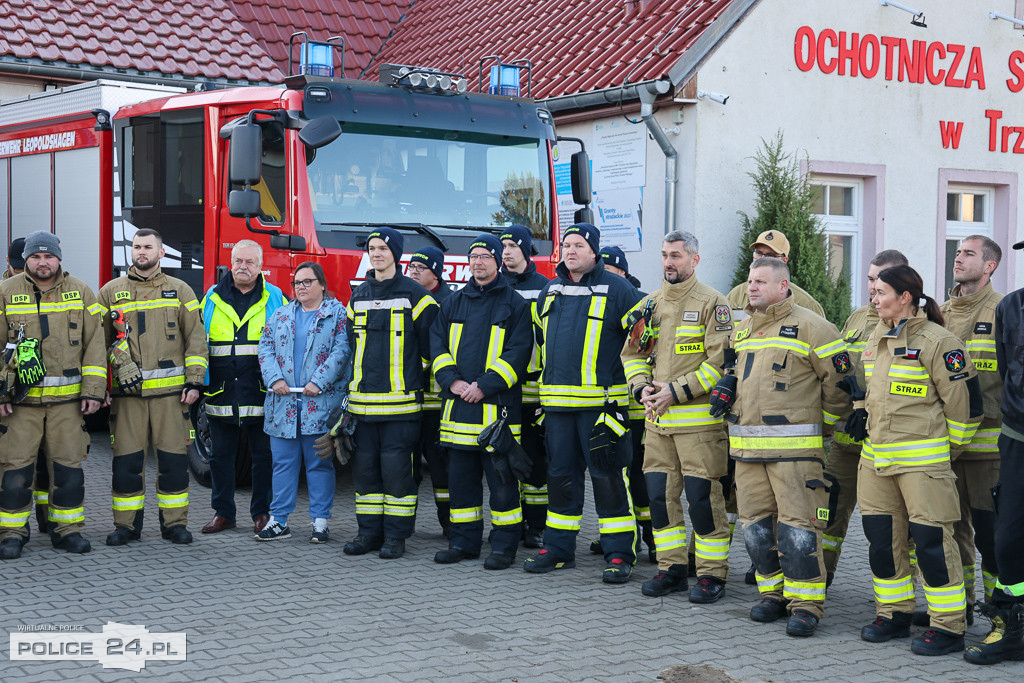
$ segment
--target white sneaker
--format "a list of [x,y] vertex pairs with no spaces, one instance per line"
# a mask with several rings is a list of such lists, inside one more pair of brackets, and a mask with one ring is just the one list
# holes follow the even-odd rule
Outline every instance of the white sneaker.
[[316,544],[325,543],[329,540],[329,533],[327,519],[323,518],[318,518],[311,522],[312,531],[310,539],[310,543]]
[[256,541],[269,541],[290,538],[291,533],[288,527],[282,525],[275,520],[269,523],[259,532],[254,537]]

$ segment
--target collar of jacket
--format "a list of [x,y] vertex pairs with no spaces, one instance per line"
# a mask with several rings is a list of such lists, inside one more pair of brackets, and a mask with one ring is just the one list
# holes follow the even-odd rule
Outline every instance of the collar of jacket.
[[138,274],[136,267],[134,265],[128,268],[127,274],[128,278],[135,281],[152,283],[157,282],[160,278],[165,277],[161,267],[158,265],[154,272],[148,277],[144,277]]
[[[325,294],[318,308],[314,313],[313,319],[327,318],[332,316],[333,312],[326,309],[327,305],[335,299]],[[297,299],[293,299],[284,306],[294,306],[291,310],[291,316],[294,317],[297,311],[301,309],[302,305]]]
[[666,280],[662,279],[661,288],[663,295],[666,300],[681,300],[688,296],[694,287],[697,281],[695,273],[682,282],[670,283]]
[[41,293],[45,293],[57,288],[63,283],[68,273],[60,268],[52,284],[47,289],[41,289],[39,285],[29,274],[26,269],[22,273],[28,282],[32,284],[33,289]]
[[376,279],[375,272],[372,268],[367,271],[366,278],[366,282],[370,283],[370,287],[375,290],[389,289],[405,277],[400,268],[396,267],[395,274],[392,278],[381,281]]
[[[233,278],[230,270],[218,283],[213,290],[226,302],[233,300],[236,292],[240,295],[244,295],[235,287]],[[264,288],[264,277],[262,271],[258,276],[256,284],[254,288],[257,302],[258,301]]]
[[755,311],[749,302],[744,309],[751,317],[760,316],[769,320],[778,320],[790,315],[794,301],[792,289],[787,291],[786,298],[778,302],[767,307],[766,311],[762,313]]
[[960,295],[961,284],[957,284],[953,289],[949,291],[950,298],[950,302],[952,309],[960,312],[969,310],[977,304],[992,294],[993,288],[990,281],[978,291],[969,295]]
[[499,273],[494,279],[482,286],[476,284],[475,280],[471,280],[464,286],[463,290],[467,296],[474,297],[482,297],[491,296],[505,287],[509,286],[507,281]]
[[599,257],[594,266],[584,274],[579,281],[573,280],[570,273],[564,263],[564,261],[559,263],[556,267],[556,274],[568,283],[583,286],[589,286],[593,284],[598,284],[605,271],[603,263],[603,259]]
[[910,333],[915,332],[928,321],[927,314],[923,308],[919,308],[916,315],[911,318],[904,318],[897,324],[891,327],[884,321],[880,320],[880,324],[886,325],[889,329],[883,336],[887,338],[897,339],[901,338],[906,340]]
[[521,273],[508,270],[503,265],[499,272],[515,284],[523,282],[533,275],[537,270],[536,265],[532,259],[528,259],[526,268]]

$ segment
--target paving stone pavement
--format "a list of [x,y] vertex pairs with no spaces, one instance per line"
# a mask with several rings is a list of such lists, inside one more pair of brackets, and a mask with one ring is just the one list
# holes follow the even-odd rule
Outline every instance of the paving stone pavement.
[[[908,639],[873,645],[859,640],[859,629],[874,618],[865,542],[856,516],[818,634],[807,641],[786,637],[784,623],[758,624],[747,618],[757,590],[741,581],[748,562],[739,537],[730,549],[736,573],[723,600],[712,606],[690,605],[682,592],[654,599],[640,595],[640,583],[656,573],[656,567],[641,559],[629,584],[614,587],[599,582],[603,561],[587,552],[588,541],[598,535],[592,502],[585,511],[576,568],[539,576],[522,573],[519,562],[506,572],[484,571],[481,559],[443,567],[432,562],[433,553],[446,546],[434,513],[428,480],[424,482],[417,529],[402,560],[385,561],[371,555],[352,559],[341,552],[342,544],[355,533],[353,490],[345,473],[339,479],[329,544],[309,545],[305,493],[300,493],[298,513],[291,515],[292,539],[267,543],[253,542],[250,526],[207,537],[197,532],[211,517],[208,489],[192,485],[190,515],[195,543],[178,547],[160,539],[157,521],[154,463],[148,462],[146,519],[142,542],[112,549],[102,542],[112,527],[109,491],[110,451],[105,435],[94,433],[92,451],[85,465],[87,491],[85,536],[93,542],[93,552],[75,557],[56,550],[35,532],[21,559],[0,565],[0,627],[9,634],[26,625],[80,625],[95,634],[109,621],[147,626],[151,632],[186,632],[188,661],[149,661],[141,674],[86,661],[9,661],[9,641],[0,645],[0,680],[37,681],[205,680],[542,681],[654,681],[668,666],[708,664],[742,681],[824,680],[858,682],[1019,681],[1024,679],[1024,662],[984,668],[967,665],[958,654],[930,659],[910,654]],[[981,640],[989,626],[981,617],[968,632],[968,642]],[[238,510],[248,510],[248,491],[238,492]]]

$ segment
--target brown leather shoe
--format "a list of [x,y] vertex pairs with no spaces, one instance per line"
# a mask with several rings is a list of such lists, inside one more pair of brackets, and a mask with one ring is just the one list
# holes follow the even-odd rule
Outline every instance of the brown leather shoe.
[[236,523],[228,520],[227,518],[217,515],[200,530],[204,534],[208,534],[217,533],[228,529],[232,529],[236,527]]
[[270,518],[268,514],[263,514],[257,516],[254,520],[254,533],[258,533],[264,529],[269,522]]

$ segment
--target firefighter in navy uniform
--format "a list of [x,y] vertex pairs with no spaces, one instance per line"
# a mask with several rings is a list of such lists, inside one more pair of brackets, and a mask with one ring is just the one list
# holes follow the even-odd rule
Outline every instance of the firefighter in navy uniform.
[[952,528],[961,515],[950,459],[951,451],[969,443],[984,413],[977,373],[960,340],[943,327],[938,303],[923,294],[923,283],[918,273],[908,266],[896,266],[880,271],[873,300],[881,320],[869,337],[862,356],[867,383],[864,393],[854,395],[856,411],[847,419],[847,432],[864,438],[858,474],[858,503],[868,544],[877,618],[861,630],[862,639],[873,643],[908,637],[915,602],[907,535],[914,541],[931,627],[912,640],[911,651],[921,655],[938,655],[963,650],[966,625],[966,601],[960,556]]
[[191,431],[190,408],[199,398],[207,370],[209,353],[199,303],[192,289],[184,281],[165,275],[159,264],[164,255],[161,236],[153,229],[140,229],[132,238],[132,264],[127,274],[104,285],[99,294],[99,302],[112,313],[116,311],[121,321],[105,316],[104,329],[111,360],[113,401],[110,414],[112,446],[112,493],[115,530],[107,536],[106,545],[121,546],[141,537],[145,496],[144,466],[146,452],[151,446],[156,453],[158,470],[157,491],[161,537],[179,545],[193,542],[187,526],[189,475],[186,453]]
[[[448,482],[447,462],[440,441],[440,428],[441,402],[439,391],[432,370],[428,369],[428,390],[424,392],[423,407],[421,415],[421,431],[418,451],[414,457],[414,476],[418,488],[422,480],[422,465],[425,460],[430,475],[437,516],[443,535],[447,537],[449,532],[450,500]],[[444,281],[444,254],[439,248],[427,246],[420,249],[410,257],[407,274],[413,280],[422,285],[439,305],[452,294],[452,288]]]
[[[533,461],[532,471],[526,481],[521,483],[524,522],[523,545],[528,548],[543,548],[543,536],[546,520],[548,499],[546,454],[544,445],[543,410],[540,403],[539,379],[541,370],[540,347],[534,344],[529,366],[522,380],[521,441],[523,448]],[[503,245],[501,273],[528,303],[533,316],[537,298],[549,280],[538,272],[532,257],[532,235],[528,227],[517,224],[505,228],[500,238]]]
[[[837,492],[832,492],[829,522],[823,533],[823,553],[827,576],[827,584],[831,585],[836,570],[851,517],[856,504],[856,488],[858,464],[860,459],[862,442],[854,439],[843,431],[846,423],[837,423],[833,442],[826,459],[825,472],[838,486]],[[859,387],[866,386],[861,357],[868,337],[877,325],[879,318],[874,305],[870,303],[859,308],[848,317],[841,332],[856,373]],[[884,250],[872,258],[867,276],[869,301],[874,297],[874,284],[880,271],[891,266],[908,264],[906,257],[898,250]]]
[[549,459],[548,479],[549,503],[543,551],[523,563],[525,572],[544,573],[575,565],[576,540],[582,519],[585,471],[589,468],[599,522],[601,543],[607,565],[601,579],[607,583],[627,583],[635,561],[636,523],[629,495],[626,471],[631,461],[631,445],[628,433],[628,390],[619,355],[626,338],[627,318],[641,296],[625,279],[605,271],[599,255],[599,231],[591,224],[578,222],[563,232],[563,262],[556,267],[557,277],[543,288],[537,302],[535,324],[539,327],[542,344],[541,402],[545,412],[546,446]]
[[50,476],[49,525],[53,547],[73,553],[87,553],[92,547],[79,533],[84,523],[84,478],[81,466],[90,442],[82,416],[95,413],[102,405],[106,382],[106,369],[100,321],[104,312],[87,284],[61,270],[62,253],[56,236],[42,231],[28,234],[24,246],[25,272],[0,282],[0,328],[4,335],[4,364],[0,372],[0,559],[18,559],[29,534],[28,521],[32,505],[33,478],[40,448],[45,452]]
[[470,243],[469,255],[472,280],[440,306],[440,312],[430,331],[433,367],[444,401],[441,425],[441,441],[448,454],[451,519],[449,548],[435,554],[435,563],[450,564],[479,556],[482,543],[483,526],[481,477],[486,475],[490,496],[491,532],[489,536],[491,552],[484,562],[487,569],[500,570],[510,567],[518,550],[523,519],[518,482],[506,460],[508,453],[492,455],[481,448],[479,438],[486,428],[505,416],[512,435],[518,438],[521,395],[520,378],[525,374],[533,347],[531,307],[498,273],[503,244],[493,235],[483,234]]
[[737,322],[732,337],[736,364],[727,362],[728,373],[711,392],[712,414],[720,414],[731,406],[730,395],[735,394],[736,404],[728,418],[730,453],[734,460],[739,509],[748,551],[754,561],[757,585],[762,601],[751,609],[750,616],[753,621],[772,622],[791,612],[786,631],[792,637],[812,636],[824,611],[826,575],[822,553],[822,533],[829,516],[829,489],[823,473],[823,425],[832,426],[849,411],[850,398],[835,385],[853,370],[846,347],[833,324],[795,303],[788,287],[789,269],[780,259],[766,257],[754,261],[749,272],[747,318]]
[[[995,311],[1003,295],[993,289],[990,278],[1000,262],[1002,254],[1000,247],[988,237],[974,234],[961,240],[954,260],[953,279],[958,283],[950,293],[950,299],[940,306],[948,330],[963,341],[978,373],[985,413],[981,423],[970,441],[952,452],[952,469],[955,474],[961,517],[954,525],[954,534],[960,553],[967,603],[968,625],[972,624],[976,597],[976,556],[981,555],[984,596],[989,601],[998,577],[994,550],[995,513],[991,491],[999,480],[999,461],[998,438],[1002,416],[1000,410],[1003,382],[999,375],[996,360]],[[927,613],[915,612],[914,622],[927,625]]]
[[425,368],[429,360],[429,329],[437,313],[437,304],[423,287],[403,274],[398,266],[403,253],[404,239],[396,229],[382,227],[370,233],[367,240],[367,250],[372,268],[365,281],[354,290],[348,306],[349,338],[354,360],[349,396],[349,411],[358,417],[354,435],[355,449],[351,464],[355,489],[358,535],[342,548],[347,555],[362,555],[378,549],[380,558],[397,559],[405,553],[405,540],[414,532],[417,501],[417,489],[412,467],[413,456],[419,442],[423,394],[426,389]]

